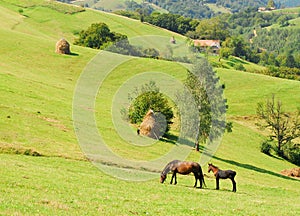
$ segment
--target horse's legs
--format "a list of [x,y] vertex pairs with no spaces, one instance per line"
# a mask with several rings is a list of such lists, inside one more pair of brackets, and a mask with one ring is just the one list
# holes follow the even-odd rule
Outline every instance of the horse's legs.
[[[195,178],[195,182],[194,187],[198,186],[197,185],[198,176],[195,174],[194,173]],[[200,182],[201,182],[201,181],[200,180]]]
[[236,192],[236,183],[234,179],[234,178],[231,179],[233,186],[233,192]]
[[177,183],[176,172],[173,172],[173,173],[170,183],[171,185],[173,182],[173,178],[175,178],[175,180],[174,184],[176,185]]
[[219,190],[219,177],[216,177],[216,190]]
[[173,179],[175,174],[173,171],[172,177],[170,183],[171,185],[173,183]]
[[174,172],[175,174],[175,180],[174,185],[178,184],[177,183],[177,179],[176,172]]
[[202,183],[203,179],[201,178],[203,178],[201,174],[202,173],[198,174],[194,174],[195,176],[195,183],[194,187],[198,186],[197,185],[197,180],[199,180],[200,184],[200,188],[202,188]]

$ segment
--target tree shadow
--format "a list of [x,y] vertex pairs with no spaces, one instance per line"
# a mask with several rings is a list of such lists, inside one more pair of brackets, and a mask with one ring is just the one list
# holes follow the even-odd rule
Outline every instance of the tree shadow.
[[[183,145],[185,145],[190,147],[195,148],[195,143],[190,140],[189,140],[185,138],[180,137],[180,139],[177,135],[171,134],[166,134],[164,137],[160,138],[161,141],[169,143],[176,145],[178,144]],[[199,144],[199,150],[204,150],[204,146]]]
[[75,56],[79,56],[79,54],[78,53],[74,53],[72,52],[68,55]]
[[221,161],[237,166],[254,171],[262,173],[271,175],[277,177],[287,180],[290,180],[300,182],[300,180],[286,176],[283,175],[266,169],[261,168],[248,164],[246,164],[234,161],[233,160],[223,159],[216,156],[213,156],[213,158],[214,158]]

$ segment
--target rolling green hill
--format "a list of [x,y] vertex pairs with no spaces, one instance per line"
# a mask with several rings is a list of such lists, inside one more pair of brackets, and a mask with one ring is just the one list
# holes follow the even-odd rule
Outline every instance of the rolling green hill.
[[[73,7],[59,3],[37,0],[33,1],[1,0],[0,5],[0,92],[1,96],[0,107],[0,173],[2,177],[0,183],[0,215],[168,215],[271,215],[296,215],[300,210],[298,202],[300,191],[300,181],[280,175],[280,171],[295,166],[279,158],[266,156],[259,151],[260,142],[265,139],[264,134],[255,127],[255,112],[256,104],[275,93],[283,102],[285,110],[289,112],[295,111],[299,103],[300,82],[237,71],[230,68],[216,70],[222,82],[226,85],[225,93],[229,106],[227,118],[233,122],[233,132],[224,135],[220,146],[212,162],[224,169],[233,169],[237,171],[237,193],[231,193],[231,181],[221,181],[221,191],[214,191],[215,182],[211,173],[207,175],[207,167],[203,165],[207,187],[203,190],[191,188],[194,182],[194,176],[178,176],[178,185],[158,184],[159,173],[155,173],[157,179],[141,182],[124,181],[113,177],[101,171],[87,161],[75,134],[72,105],[76,85],[88,63],[100,52],[96,50],[72,45],[78,32],[96,22],[106,22],[111,30],[125,34],[130,38],[150,35],[161,40],[151,42],[162,48],[169,42],[164,39],[175,35],[180,50],[185,41],[184,37],[140,22],[108,13]],[[114,68],[104,80],[96,97],[95,107],[88,107],[95,117],[99,131],[112,150],[122,157],[132,160],[148,160],[158,158],[175,146],[170,142],[159,141],[155,144],[147,146],[134,146],[120,137],[116,130],[111,117],[111,107],[114,96],[123,83],[147,71],[163,72],[181,81],[185,79],[186,69],[180,63],[153,59],[133,58]],[[55,53],[55,44],[62,36],[71,42],[72,55],[59,55]],[[192,151],[186,160],[199,161],[199,153]],[[98,67],[116,61],[119,56],[115,54],[113,58],[105,59]],[[244,63],[250,69],[256,66]],[[34,157],[35,153],[40,153],[42,157]],[[144,41],[132,40],[142,44]],[[90,137],[92,143],[95,137]]]

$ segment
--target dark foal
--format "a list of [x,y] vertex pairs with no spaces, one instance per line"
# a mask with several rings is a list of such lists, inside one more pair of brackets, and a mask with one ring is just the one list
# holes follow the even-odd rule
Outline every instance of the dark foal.
[[232,170],[221,170],[216,166],[215,166],[212,164],[208,164],[208,174],[212,170],[216,178],[216,190],[219,190],[219,179],[225,179],[229,178],[232,182],[233,188],[233,190],[231,191],[236,192],[236,183],[234,179],[235,175],[236,177],[236,172]]

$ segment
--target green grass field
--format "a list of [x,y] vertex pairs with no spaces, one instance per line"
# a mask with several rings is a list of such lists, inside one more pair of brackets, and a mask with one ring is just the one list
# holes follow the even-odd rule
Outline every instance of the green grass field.
[[[299,104],[300,82],[275,78],[257,74],[233,70],[229,63],[224,61],[225,69],[216,69],[221,81],[226,86],[225,93],[229,106],[227,114],[228,119],[233,122],[233,132],[224,134],[221,144],[211,162],[224,169],[233,169],[237,171],[237,193],[231,193],[232,186],[229,180],[220,181],[221,190],[215,191],[215,181],[212,174],[207,172],[207,166],[203,165],[207,187],[203,189],[193,189],[194,179],[192,175],[178,177],[178,185],[169,185],[170,175],[165,184],[159,184],[159,172],[156,179],[140,182],[121,180],[103,172],[87,161],[75,134],[72,106],[76,85],[87,64],[98,54],[97,50],[72,45],[77,33],[95,22],[106,22],[112,30],[128,35],[131,38],[139,36],[152,35],[151,37],[166,38],[176,35],[179,45],[184,43],[185,38],[173,33],[123,17],[87,9],[73,14],[64,14],[62,11],[66,6],[70,12],[76,9],[62,4],[51,2],[51,8],[45,1],[39,0],[32,1],[2,0],[0,4],[0,95],[0,176],[0,215],[213,215],[297,215],[300,210],[300,181],[280,175],[281,170],[296,166],[276,157],[271,157],[260,153],[259,145],[265,138],[264,134],[255,127],[255,111],[257,103],[263,101],[274,93],[283,103],[286,111],[294,112]],[[116,67],[106,76],[96,97],[95,107],[88,107],[94,112],[98,129],[110,148],[122,157],[133,160],[148,160],[158,158],[174,147],[173,143],[161,141],[146,147],[131,145],[116,132],[111,115],[111,107],[115,96],[123,83],[148,71],[165,73],[180,81],[184,80],[187,70],[180,64],[168,61],[133,58]],[[55,54],[55,44],[62,36],[70,41],[72,54],[68,56]],[[94,66],[101,71],[101,65],[112,63],[117,60],[118,55]],[[186,160],[199,161],[200,153],[192,151]],[[259,66],[244,63],[248,70],[260,70]],[[164,48],[166,41],[158,40],[156,46]],[[30,156],[37,152],[43,156],[38,157]],[[18,12],[20,8],[24,9],[22,15]],[[177,52],[182,52],[180,45]]]

